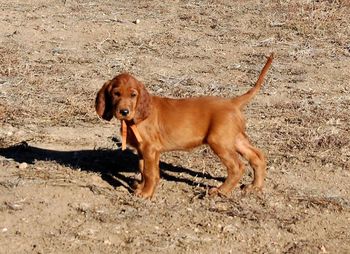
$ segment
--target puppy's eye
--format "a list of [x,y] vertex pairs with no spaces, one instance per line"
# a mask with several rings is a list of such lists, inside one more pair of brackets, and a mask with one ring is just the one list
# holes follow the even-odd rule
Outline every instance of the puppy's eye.
[[120,92],[116,91],[115,93],[114,91],[114,95],[118,97],[120,97],[121,93],[120,95]]
[[134,92],[132,93],[131,94],[132,99],[133,98],[136,97],[137,94]]

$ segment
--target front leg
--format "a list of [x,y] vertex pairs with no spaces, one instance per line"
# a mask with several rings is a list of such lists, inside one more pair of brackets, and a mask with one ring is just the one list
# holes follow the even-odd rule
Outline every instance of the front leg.
[[160,153],[157,151],[151,148],[147,148],[143,153],[143,162],[140,162],[140,167],[142,163],[143,165],[143,169],[141,173],[142,174],[142,178],[141,182],[137,187],[135,191],[135,195],[145,198],[151,198],[153,195],[160,178],[159,167],[159,161]]
[[139,171],[141,175],[141,180],[135,180],[133,187],[135,191],[138,190],[142,190],[142,189],[144,185],[144,179],[142,173],[143,175],[144,167],[144,160],[142,155],[139,150],[138,154],[139,152]]

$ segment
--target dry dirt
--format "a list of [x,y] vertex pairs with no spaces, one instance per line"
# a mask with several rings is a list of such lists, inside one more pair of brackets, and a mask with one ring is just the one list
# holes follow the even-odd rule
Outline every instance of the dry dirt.
[[[350,3],[345,0],[303,0],[287,1],[247,0],[189,1],[35,0],[0,0],[0,253],[350,253],[350,137],[349,133],[350,87]],[[268,160],[268,174],[264,192],[259,195],[245,195],[239,187],[227,198],[206,196],[209,187],[219,185],[226,173],[219,161],[206,146],[190,152],[163,153],[161,166],[162,180],[153,200],[142,200],[133,195],[130,185],[137,175],[137,157],[129,151],[123,153],[119,147],[119,123],[115,120],[109,123],[99,119],[94,110],[94,97],[104,81],[123,71],[131,72],[144,83],[153,94],[175,97],[206,95],[233,96],[247,91],[255,81],[261,68],[272,50],[278,55],[262,90],[246,110],[248,133],[254,143],[266,153]],[[248,167],[242,185],[251,182],[251,171]]]

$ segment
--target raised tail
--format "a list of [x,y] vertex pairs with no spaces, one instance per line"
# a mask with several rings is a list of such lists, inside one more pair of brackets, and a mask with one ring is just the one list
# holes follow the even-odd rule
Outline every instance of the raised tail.
[[252,98],[257,94],[263,84],[264,78],[268,70],[272,63],[274,57],[274,53],[271,53],[265,65],[262,70],[256,83],[251,89],[244,94],[240,96],[233,98],[232,101],[233,102],[239,106],[239,108],[242,108],[249,103]]

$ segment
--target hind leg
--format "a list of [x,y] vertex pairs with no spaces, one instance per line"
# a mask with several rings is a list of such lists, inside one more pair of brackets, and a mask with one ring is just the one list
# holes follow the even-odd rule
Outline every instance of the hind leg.
[[249,184],[245,189],[246,191],[257,190],[259,191],[262,190],[266,173],[266,161],[265,157],[261,151],[253,146],[249,141],[245,134],[241,133],[243,134],[238,135],[236,139],[235,145],[237,150],[249,163],[253,169],[254,173],[254,178],[250,186]]
[[237,185],[242,176],[244,171],[244,167],[243,163],[239,160],[237,152],[234,150],[232,145],[227,145],[223,142],[220,143],[216,142],[209,142],[208,143],[212,149],[218,156],[221,160],[224,165],[226,166],[228,175],[226,179],[223,184],[218,187],[211,188],[209,191],[209,195],[221,194],[225,196],[228,196],[236,185]]

